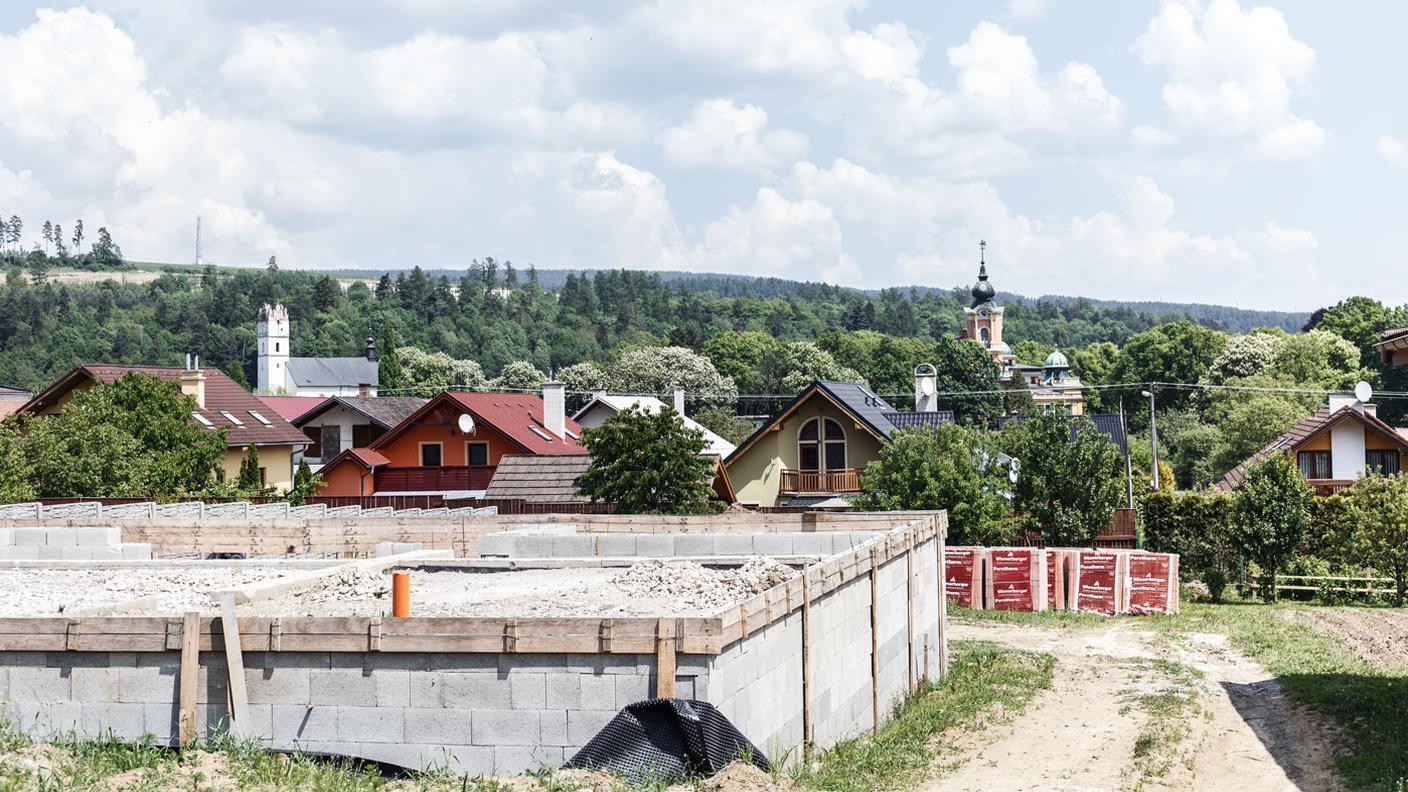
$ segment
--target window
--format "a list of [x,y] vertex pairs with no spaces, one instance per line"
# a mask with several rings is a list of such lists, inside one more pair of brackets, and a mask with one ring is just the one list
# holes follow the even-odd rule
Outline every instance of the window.
[[306,448],[304,452],[305,456],[314,459],[325,459],[322,453],[321,446],[321,427],[313,426],[308,426],[302,428],[303,434],[312,441],[312,444]]
[[220,415],[236,426],[244,426],[244,423],[237,417],[233,414],[227,411],[220,411]]
[[272,426],[271,422],[259,412],[251,410],[247,412],[260,423],[265,426]]
[[442,447],[441,443],[435,442],[433,443],[422,443],[420,446],[420,462],[422,467],[438,467],[442,465]]
[[275,342],[275,351],[276,353],[280,351],[280,344],[279,342]]
[[846,440],[844,431],[838,422],[825,418],[815,418],[803,425],[798,435],[799,451],[799,468],[804,471],[835,470],[847,468]]
[[353,448],[366,448],[377,438],[373,434],[373,426],[370,424],[359,424],[352,427]]
[[553,436],[535,426],[531,425],[527,428],[536,435],[546,441],[550,442],[553,440]]
[[489,464],[489,447],[487,442],[468,442],[466,445],[466,464],[470,466],[485,466]]
[[1297,454],[1298,465],[1301,473],[1306,479],[1331,479],[1330,464],[1330,451],[1302,451]]
[[325,424],[320,427],[320,449],[325,458],[332,458],[343,450],[341,439],[341,426],[334,424]]
[[1372,449],[1366,451],[1366,465],[1368,470],[1378,472],[1388,476],[1400,472],[1400,462],[1398,450],[1384,450]]
[[980,336],[981,340],[984,345],[988,345],[990,341],[990,331],[986,328],[982,328],[980,331]]
[[192,412],[192,417],[198,422],[204,426],[209,427],[213,427],[212,422],[199,412]]

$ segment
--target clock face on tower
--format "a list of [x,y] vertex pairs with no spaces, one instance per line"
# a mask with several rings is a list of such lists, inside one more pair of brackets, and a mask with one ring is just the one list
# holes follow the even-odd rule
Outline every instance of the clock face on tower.
[[980,316],[982,317],[986,317],[988,316],[988,312],[987,310],[984,310],[980,311]]

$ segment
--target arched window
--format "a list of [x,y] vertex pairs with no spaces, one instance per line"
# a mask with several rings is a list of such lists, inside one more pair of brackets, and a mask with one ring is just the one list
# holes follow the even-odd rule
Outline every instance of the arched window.
[[834,470],[847,468],[846,435],[839,422],[825,418],[814,418],[803,425],[798,435],[799,451],[799,468],[804,471]]
[[988,345],[990,342],[990,331],[986,328],[982,328],[980,331],[981,340],[984,345]]

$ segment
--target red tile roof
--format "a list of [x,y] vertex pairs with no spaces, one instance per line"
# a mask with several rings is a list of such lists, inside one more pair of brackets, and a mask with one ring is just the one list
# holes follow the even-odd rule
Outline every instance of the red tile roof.
[[286,420],[292,422],[306,412],[316,407],[324,402],[327,398],[319,396],[260,396],[256,397],[267,406]]
[[447,401],[452,402],[455,409],[470,413],[477,423],[491,427],[520,447],[524,453],[543,455],[563,455],[586,454],[587,450],[578,442],[582,429],[574,420],[565,417],[566,438],[556,438],[543,424],[543,402],[540,396],[532,394],[488,392],[481,393],[445,392],[432,399],[419,410],[369,446],[374,449],[384,448],[426,415]]
[[1374,415],[1355,409],[1351,406],[1343,406],[1332,415],[1327,407],[1322,407],[1275,439],[1227,473],[1215,486],[1224,491],[1236,489],[1245,479],[1250,469],[1260,462],[1278,452],[1290,453],[1343,420],[1356,420],[1371,430],[1398,444],[1404,451],[1408,451],[1408,440],[1401,432]]
[[[311,442],[304,434],[218,369],[202,369],[206,378],[204,408],[194,413],[204,419],[200,424],[211,432],[227,427],[226,443],[231,447],[281,445],[306,446]],[[128,372],[151,375],[167,381],[176,381],[185,371],[179,367],[133,366],[95,364],[77,366],[23,406],[22,411],[34,412],[56,402],[64,395],[85,382],[93,381],[110,384]]]
[[352,461],[359,463],[365,468],[369,470],[388,465],[390,460],[374,450],[362,448],[351,448],[343,451],[323,465],[319,473],[324,473],[345,462]]

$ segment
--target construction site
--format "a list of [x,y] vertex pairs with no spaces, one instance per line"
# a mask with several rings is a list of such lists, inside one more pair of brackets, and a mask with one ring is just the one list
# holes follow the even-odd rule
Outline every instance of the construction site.
[[0,604],[0,673],[9,717],[33,737],[107,735],[177,747],[229,732],[272,749],[373,761],[400,768],[503,775],[562,765],[629,704],[661,697],[709,702],[761,751],[778,762],[874,729],[911,690],[944,675],[947,661],[942,569],[947,522],[944,513],[729,513],[701,518],[602,515],[504,516],[479,512],[393,513],[234,509],[108,508],[83,503],[68,511],[13,508],[0,515],[0,576],[11,595]]

